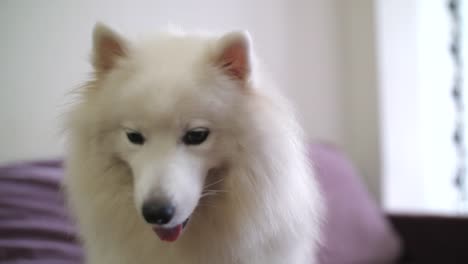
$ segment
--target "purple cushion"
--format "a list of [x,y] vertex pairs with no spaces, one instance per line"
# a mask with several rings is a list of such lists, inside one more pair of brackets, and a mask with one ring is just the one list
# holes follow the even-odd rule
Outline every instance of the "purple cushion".
[[[82,263],[82,251],[76,242],[74,229],[67,215],[59,185],[63,174],[62,164],[58,161],[38,162],[21,163],[0,167],[0,263],[49,264],[61,263],[66,264],[75,264]],[[321,264],[368,264],[390,263],[399,253],[399,241],[380,211],[369,196],[350,161],[337,148],[324,144],[316,144],[311,147],[311,157],[318,172],[318,179],[323,188],[328,210],[328,216],[324,227],[325,237],[324,245],[319,253]]]
[[60,191],[60,183],[63,173],[60,161],[48,161],[44,162],[21,163],[0,167],[0,263],[49,264],[59,263],[68,264],[82,263],[82,252],[75,239],[75,232],[64,209],[64,201]]
[[353,165],[343,153],[331,145],[325,144],[316,144],[311,147],[311,157],[318,174],[318,179],[324,194],[328,212],[324,229],[324,244],[319,254],[321,264],[346,264],[350,263],[369,264],[394,263],[400,252],[400,241],[381,211],[370,197]]

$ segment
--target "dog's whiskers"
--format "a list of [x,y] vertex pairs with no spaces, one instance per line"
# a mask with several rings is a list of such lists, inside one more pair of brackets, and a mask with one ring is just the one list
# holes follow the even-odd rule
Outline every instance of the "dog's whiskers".
[[229,193],[225,190],[204,190],[201,195],[201,197],[212,196],[225,193]]
[[225,178],[222,178],[218,180],[210,183],[204,186],[204,188],[208,188],[213,186],[217,184],[222,182],[224,179]]
[[[197,206],[197,207],[202,208],[218,209],[218,205],[217,207],[215,204],[204,202],[200,202]],[[193,211],[196,212],[196,211],[197,210]]]

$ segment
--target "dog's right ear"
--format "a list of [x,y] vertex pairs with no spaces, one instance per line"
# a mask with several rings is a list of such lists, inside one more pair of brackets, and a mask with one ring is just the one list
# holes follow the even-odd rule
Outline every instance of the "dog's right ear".
[[127,56],[128,50],[127,41],[112,30],[103,24],[99,22],[95,25],[93,32],[93,44],[92,63],[97,74],[105,73],[112,69],[115,65],[118,60],[122,58]]
[[218,44],[218,49],[216,56],[215,63],[226,75],[235,80],[246,82],[249,78],[251,71],[251,43],[249,33],[242,31],[235,31],[226,34],[219,39]]

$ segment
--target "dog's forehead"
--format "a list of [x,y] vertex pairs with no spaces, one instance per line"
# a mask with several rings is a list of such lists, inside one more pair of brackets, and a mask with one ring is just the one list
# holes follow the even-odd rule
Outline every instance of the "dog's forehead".
[[140,89],[144,89],[146,93],[152,91],[161,94],[169,92],[172,94],[177,90],[186,89],[197,85],[204,79],[208,78],[207,70],[210,66],[209,55],[211,46],[209,39],[191,36],[191,37],[174,36],[165,34],[153,39],[144,41],[135,45],[130,58],[133,69],[135,82],[133,86],[139,86]]
[[174,121],[175,119],[206,116],[213,104],[214,98],[215,94],[209,91],[209,87],[202,81],[196,73],[193,73],[191,69],[181,69],[153,72],[154,68],[150,68],[139,72],[125,85],[121,89],[117,99],[122,109],[132,115],[132,118],[157,121],[158,123],[166,121]]
[[[148,117],[155,117],[162,118],[166,116],[172,117],[177,114],[184,114],[192,112],[193,109],[202,110],[203,106],[203,98],[200,94],[200,86],[193,82],[190,77],[186,76],[176,79],[164,75],[159,77],[150,76],[131,84],[130,87],[124,87],[124,91],[119,99],[123,105],[131,107],[131,112],[137,116]],[[210,96],[208,93],[205,97]]]
[[210,64],[210,52],[212,47],[210,39],[195,37],[177,37],[167,36],[162,38],[141,43],[134,48],[130,58],[132,70],[130,76],[120,90],[118,98],[123,111],[130,113],[136,118],[150,119],[155,121],[174,120],[183,117],[206,117],[213,114],[220,103],[213,81],[216,77],[211,70],[213,65]]
[[166,75],[174,74],[175,75],[179,75],[186,74],[195,67],[199,67],[203,66],[202,64],[207,63],[207,58],[210,50],[212,39],[195,36],[175,36],[169,34],[165,34],[150,40],[143,41],[135,45],[132,56],[135,64],[139,67],[152,70],[157,74]]

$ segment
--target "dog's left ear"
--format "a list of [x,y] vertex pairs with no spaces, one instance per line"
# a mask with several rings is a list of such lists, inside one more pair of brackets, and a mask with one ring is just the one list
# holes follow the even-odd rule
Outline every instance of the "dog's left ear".
[[215,62],[217,66],[227,75],[231,78],[245,83],[249,78],[251,73],[251,53],[250,55],[251,43],[249,33],[242,31],[234,31],[223,36],[219,39]]
[[93,47],[92,62],[96,72],[99,73],[105,73],[111,70],[116,64],[118,60],[122,58],[127,56],[128,50],[128,46],[127,41],[112,30],[108,27],[101,23],[97,23],[94,28],[93,33]]

